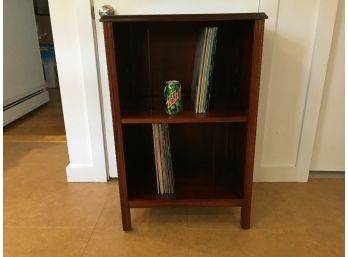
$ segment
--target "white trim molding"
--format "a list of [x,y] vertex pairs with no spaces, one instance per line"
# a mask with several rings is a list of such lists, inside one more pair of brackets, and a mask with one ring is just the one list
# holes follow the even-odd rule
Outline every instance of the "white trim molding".
[[90,1],[79,0],[65,1],[59,1],[49,0],[50,14],[56,55],[57,67],[59,78],[67,140],[70,164],[67,168],[67,178],[69,182],[106,182],[108,178],[104,145],[102,122],[102,118],[96,57]]
[[67,178],[68,182],[106,182],[105,174],[92,165],[79,165],[69,164],[66,168],[67,174]]

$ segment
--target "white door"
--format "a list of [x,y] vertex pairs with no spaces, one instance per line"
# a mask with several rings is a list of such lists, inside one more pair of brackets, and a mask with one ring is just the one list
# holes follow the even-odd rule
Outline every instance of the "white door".
[[265,12],[270,16],[266,23],[259,109],[254,176],[254,181],[307,181],[309,172],[321,101],[332,37],[337,5],[337,0],[309,0],[305,1],[297,0],[288,1],[270,0],[261,0],[260,10]]
[[334,32],[330,54],[322,101],[316,136],[310,170],[313,171],[344,171],[345,167],[345,131],[344,94],[345,88],[344,54],[345,50],[344,41],[344,24],[345,20],[344,13],[344,0],[339,0]]
[[108,85],[102,25],[99,21],[98,11],[102,5],[111,5],[115,10],[117,14],[158,14],[181,13],[219,13],[242,12],[265,12],[270,18],[266,21],[260,98],[255,164],[254,181],[307,181],[321,100],[322,90],[326,72],[326,66],[328,58],[337,3],[337,0],[282,1],[278,0],[236,0],[232,1],[194,0],[190,1],[158,0],[137,1],[133,0],[94,0],[95,23],[100,65],[100,75],[103,99],[105,135],[106,133],[110,177],[117,176]]

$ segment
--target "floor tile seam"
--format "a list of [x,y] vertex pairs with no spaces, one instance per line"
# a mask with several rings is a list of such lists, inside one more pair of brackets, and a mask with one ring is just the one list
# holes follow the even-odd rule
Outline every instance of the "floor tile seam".
[[[48,164],[40,164],[34,161],[35,162],[29,162],[25,161],[23,164],[23,161],[18,161],[20,162],[16,162],[9,164],[10,163],[6,163],[6,167],[7,166],[11,165],[11,167],[6,169],[5,171],[16,168],[17,169],[24,170],[28,168],[35,168],[40,169],[42,170],[48,168],[43,165],[50,165]],[[60,168],[56,168],[60,170],[55,170],[55,174],[62,172],[60,169],[65,169],[68,164],[67,162],[67,164]],[[30,179],[35,179],[35,177],[31,177]]]
[[[68,183],[68,182],[59,181],[51,180],[41,180],[41,186],[44,184],[47,184],[44,186],[52,185],[50,186],[55,185],[60,187],[58,188],[57,188],[53,191],[46,192],[45,191],[46,195],[42,195],[42,194],[37,195],[39,190],[45,187],[39,187],[28,188],[28,191],[25,196],[21,196],[19,195],[17,196],[22,198],[15,201],[23,201],[22,197],[24,197],[27,199],[32,196],[34,196],[34,198],[33,199],[29,199],[35,201],[35,198],[38,197],[42,199],[39,201],[44,201],[44,199],[49,199],[51,196],[51,198],[67,189],[68,187],[70,185],[66,185],[68,186],[64,188],[61,186]],[[35,184],[34,181],[29,181],[25,186],[31,186],[31,184]],[[4,196],[4,201],[6,200]],[[6,194],[3,195],[6,196]],[[22,186],[23,188],[23,185],[21,185]]]
[[[238,247],[238,251],[239,249],[240,251],[243,255],[244,256],[238,256],[241,257],[258,257],[254,255],[251,255],[245,251],[243,249],[238,242],[236,242]],[[192,249],[193,248],[189,248],[188,251],[189,257],[194,257],[196,256],[191,254],[193,254]]]
[[272,228],[268,229],[264,228],[257,228],[243,229],[239,227],[239,223],[238,223],[238,227],[223,227],[219,228],[205,227],[187,227],[188,230],[197,231],[197,230],[208,231],[229,231],[244,233],[248,232],[249,231],[256,231],[260,232],[261,231],[266,231],[279,232],[282,230],[279,228]]
[[45,139],[41,140],[14,140],[4,139],[3,143],[67,143],[67,140],[43,140]]
[[[246,232],[251,231],[251,230],[260,232],[261,231],[267,231],[269,232],[281,234],[282,231],[283,233],[282,229],[278,228],[264,229],[255,228],[251,228],[247,230],[245,230],[241,229]],[[239,241],[240,240],[237,240],[235,241],[240,251],[247,257],[258,257],[257,255],[251,254],[244,250],[242,246]]]
[[5,139],[14,140],[19,140],[23,139],[24,140],[34,138],[32,139],[41,138],[47,138],[58,137],[62,138],[67,136],[61,132],[56,131],[54,134],[49,134],[41,135],[43,134],[21,135],[4,135],[4,141]]
[[19,225],[4,225],[3,228],[14,229],[32,229],[51,230],[79,230],[92,231],[93,227],[94,226],[44,226],[26,225],[27,226]]
[[[57,135],[53,134],[55,135],[44,135],[26,136],[14,136],[16,135],[11,136],[7,135],[8,136],[4,136],[4,143],[17,143],[26,142],[31,143],[31,142],[35,143],[37,141],[41,141],[45,142],[47,141],[60,142],[60,141],[64,142],[64,140],[62,139],[66,138],[66,135]],[[58,139],[60,140],[55,140],[55,138]]]
[[93,235],[94,235],[96,228],[97,225],[103,213],[107,203],[107,196],[104,200],[103,207],[102,207],[97,219],[96,220],[95,224],[94,224],[87,241],[86,242],[85,246],[83,248],[82,252],[80,256],[83,257],[85,254],[88,246],[91,240]]
[[[187,230],[190,231],[227,231],[229,230],[235,232],[242,231],[243,229],[235,227],[235,228],[228,227],[230,228],[223,227],[219,228],[219,227],[212,228],[214,227],[187,227]],[[239,227],[239,224],[238,225]]]
[[54,144],[52,143],[62,144],[68,142],[66,141],[61,140],[57,141],[52,141],[54,140],[49,141],[43,140],[38,141],[34,140],[36,141],[23,140],[17,139],[19,140],[12,140],[6,141],[6,139],[5,137],[3,143],[6,144],[20,144],[24,143],[28,144],[45,143],[50,143]]
[[247,257],[254,257],[256,256],[252,255],[243,249],[243,248],[237,240],[236,243],[238,247],[239,250]]

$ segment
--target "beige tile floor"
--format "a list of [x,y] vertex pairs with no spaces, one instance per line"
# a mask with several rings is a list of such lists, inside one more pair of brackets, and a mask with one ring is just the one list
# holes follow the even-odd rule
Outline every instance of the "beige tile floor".
[[306,183],[254,183],[254,189],[252,211],[252,229],[246,231],[239,228],[239,208],[133,209],[132,211],[133,231],[126,233],[121,230],[120,212],[117,181],[113,180],[108,183],[66,183],[65,168],[68,162],[66,143],[54,143],[4,142],[4,252],[6,257],[75,257],[148,256],[152,257],[163,256],[186,256],[287,257],[327,257],[344,256],[344,181],[339,179],[331,180],[316,179]]
[[132,210],[133,231],[124,234],[121,228],[117,181],[101,184],[67,184],[65,176],[65,168],[68,162],[63,116],[60,101],[59,89],[50,89],[51,102],[4,128],[4,250],[5,256],[41,257],[70,256],[231,256],[249,257],[257,256],[343,256],[344,222],[344,180],[313,180],[306,184],[286,183],[254,183],[252,230],[245,231],[239,228],[239,208],[223,208],[141,209]]

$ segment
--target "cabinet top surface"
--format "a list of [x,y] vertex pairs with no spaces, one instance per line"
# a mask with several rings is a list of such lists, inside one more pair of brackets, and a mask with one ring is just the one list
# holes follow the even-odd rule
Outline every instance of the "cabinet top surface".
[[261,20],[269,18],[265,13],[224,13],[222,14],[180,14],[142,15],[120,15],[104,16],[99,20],[102,22],[187,22],[198,21],[196,22],[203,21],[222,21],[245,20]]

